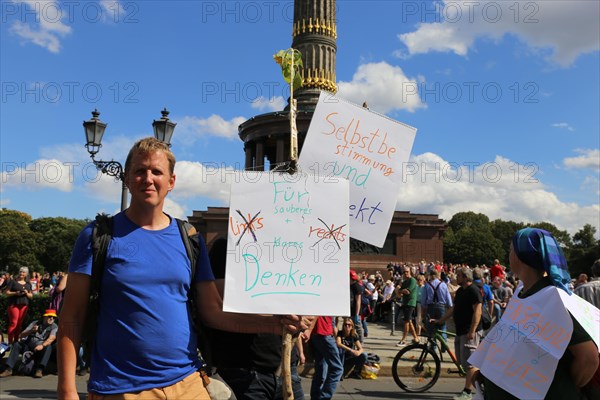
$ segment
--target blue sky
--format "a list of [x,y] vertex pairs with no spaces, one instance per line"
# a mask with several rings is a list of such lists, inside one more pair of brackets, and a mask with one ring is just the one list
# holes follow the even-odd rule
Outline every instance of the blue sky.
[[[288,93],[272,54],[291,45],[292,1],[1,1],[0,55],[1,107],[0,111],[1,205],[33,215],[91,218],[99,211],[117,212],[120,200],[120,185],[111,178],[95,173],[84,146],[83,122],[96,107],[108,126],[98,159],[123,161],[133,141],[152,134],[151,123],[166,106],[177,124],[172,148],[178,160],[176,189],[168,198],[167,211],[182,218],[210,206],[228,205],[230,170],[243,167],[243,145],[237,134],[238,124],[255,115],[283,108]],[[599,1],[455,2],[337,1],[337,64],[338,96],[359,104],[366,100],[371,109],[418,128],[411,158],[404,168],[405,182],[398,196],[397,209],[421,213],[435,213],[446,219],[461,211],[481,212],[492,218],[530,222],[547,221],[573,234],[588,222],[600,230],[600,128]]]

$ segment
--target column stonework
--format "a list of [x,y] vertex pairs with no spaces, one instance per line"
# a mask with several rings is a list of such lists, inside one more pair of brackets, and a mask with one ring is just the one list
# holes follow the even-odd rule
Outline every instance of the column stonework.
[[298,109],[314,109],[321,89],[335,94],[337,90],[336,77],[337,28],[336,21],[336,0],[323,0],[319,1],[301,0],[295,2],[294,11],[294,18],[292,34],[293,39],[292,47],[300,51],[302,55],[304,68],[303,73],[304,82],[302,87],[295,92],[295,96],[298,100]]

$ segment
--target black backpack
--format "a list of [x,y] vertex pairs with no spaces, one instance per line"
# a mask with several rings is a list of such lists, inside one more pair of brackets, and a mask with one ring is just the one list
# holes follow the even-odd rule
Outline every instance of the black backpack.
[[488,308],[485,303],[485,295],[483,287],[483,285],[478,285],[482,298],[482,303],[481,324],[483,330],[487,330],[491,327],[492,323],[492,319],[489,312]]
[[[84,357],[88,365],[91,358],[91,353],[97,329],[97,320],[99,313],[99,300],[101,288],[101,284],[108,247],[112,238],[113,226],[113,217],[106,214],[97,214],[95,221],[95,225],[92,232],[92,267],[89,302],[82,338],[82,343],[84,350]],[[193,279],[195,275],[197,258],[200,252],[200,243],[195,228],[188,222],[175,218],[189,259],[191,263],[191,289],[188,294],[188,302],[191,308],[196,333],[200,336],[199,324],[196,320],[196,311],[194,301],[194,288]],[[198,346],[202,342],[198,337]]]

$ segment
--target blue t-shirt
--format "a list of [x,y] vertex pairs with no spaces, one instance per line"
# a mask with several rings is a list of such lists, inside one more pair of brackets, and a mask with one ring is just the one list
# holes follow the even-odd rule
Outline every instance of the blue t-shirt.
[[[114,217],[113,237],[109,245],[102,280],[97,334],[91,359],[92,367],[87,390],[100,394],[110,394],[135,392],[174,384],[197,370],[199,366],[196,347],[196,337],[187,300],[191,284],[191,266],[175,218],[166,229],[154,231],[142,229],[126,217],[123,212]],[[91,237],[94,221],[80,233],[75,245],[68,271],[91,275],[92,258]],[[199,234],[201,247],[194,278],[194,282],[214,280],[204,242]]]
[[483,288],[483,289],[484,297],[483,295],[484,304],[487,304],[488,302],[493,300],[493,293],[491,289],[488,284],[482,283],[482,279],[477,279],[479,280],[473,280],[473,283],[477,284],[478,286]]

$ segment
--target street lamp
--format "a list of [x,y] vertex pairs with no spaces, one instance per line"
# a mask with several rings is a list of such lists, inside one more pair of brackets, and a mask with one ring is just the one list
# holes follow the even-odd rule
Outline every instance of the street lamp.
[[160,120],[154,120],[152,124],[155,138],[162,142],[166,144],[170,147],[172,137],[176,124],[168,119],[169,112],[165,107],[161,112],[162,116]]
[[[100,121],[99,117],[100,113],[95,109],[92,113],[92,117],[89,121],[84,121],[83,125],[86,138],[86,147],[94,164],[98,170],[121,181],[122,186],[121,201],[121,212],[127,208],[127,202],[128,190],[125,184],[124,177],[124,169],[121,163],[113,160],[109,161],[96,160],[95,157],[102,145],[101,143],[107,124]],[[166,144],[170,147],[170,143],[176,124],[168,119],[169,111],[165,108],[161,112],[162,116],[160,120],[154,120],[152,124],[155,138],[160,141]]]

